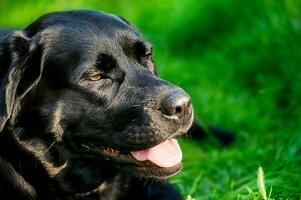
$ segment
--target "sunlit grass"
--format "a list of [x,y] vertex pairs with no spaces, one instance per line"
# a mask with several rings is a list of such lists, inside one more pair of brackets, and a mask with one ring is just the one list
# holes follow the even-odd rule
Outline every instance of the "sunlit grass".
[[264,200],[267,200],[267,197],[265,185],[264,172],[262,168],[263,167],[259,167],[258,169],[257,176],[257,184],[259,191],[261,195]]
[[2,0],[0,4],[0,25],[23,27],[42,14],[50,11],[83,8],[99,9],[125,17],[137,26],[154,47],[154,57],[160,72],[160,76],[184,88],[192,97],[197,119],[203,124],[213,124],[232,129],[236,132],[237,140],[232,146],[224,147],[211,138],[201,141],[193,141],[185,138],[180,141],[184,155],[184,170],[170,181],[181,190],[184,198],[191,200],[260,200],[301,199],[301,105],[301,25],[301,1],[289,0],[284,1],[256,0],[247,2],[238,0],[221,0],[213,1],[183,0],[179,1],[167,0],[142,1],[138,0],[100,1],[67,0],[15,1]]

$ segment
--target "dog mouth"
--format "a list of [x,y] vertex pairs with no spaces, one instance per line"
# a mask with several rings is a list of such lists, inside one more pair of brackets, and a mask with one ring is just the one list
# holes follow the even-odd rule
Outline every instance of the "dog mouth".
[[193,115],[193,110],[180,128],[176,130],[171,130],[167,133],[161,133],[166,136],[160,139],[153,135],[147,143],[147,139],[143,140],[143,144],[135,144],[131,143],[127,145],[121,145],[106,143],[109,145],[102,146],[105,142],[103,141],[95,147],[95,143],[90,140],[83,140],[79,143],[88,151],[88,157],[92,151],[93,153],[93,158],[102,160],[105,164],[128,174],[140,177],[153,178],[167,178],[176,174],[182,169],[182,151],[175,137],[181,136],[187,132],[192,123]]
[[182,152],[180,147],[176,139],[172,138],[165,141],[153,147],[145,149],[138,151],[131,152],[131,154],[136,160],[141,161],[149,161],[159,167],[166,168],[172,167],[182,162]]
[[[120,164],[120,168],[126,168],[126,166],[130,166],[136,168],[136,172],[139,176],[144,175],[158,178],[171,176],[178,172],[182,167],[181,163],[182,159],[182,152],[180,147],[176,139],[170,138],[152,147],[135,151],[123,152],[119,150],[107,147],[99,147],[93,148],[94,151],[102,156],[104,160],[109,161]],[[91,149],[89,146],[82,144],[85,147]]]

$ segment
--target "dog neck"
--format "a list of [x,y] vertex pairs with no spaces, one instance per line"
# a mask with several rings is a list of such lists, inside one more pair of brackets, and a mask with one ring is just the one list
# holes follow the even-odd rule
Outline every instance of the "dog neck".
[[54,148],[53,146],[55,143],[55,141],[49,145],[45,143],[46,142],[41,139],[35,138],[31,138],[33,139],[21,140],[20,141],[24,148],[30,152],[41,162],[48,173],[50,177],[54,177],[58,174],[65,168],[67,167],[68,161],[62,161],[59,163],[54,163],[53,160],[55,159],[53,155],[53,150],[50,148]]
[[44,138],[32,137],[28,137],[28,135],[34,135],[25,131],[21,128],[17,128],[16,131],[20,142],[24,148],[30,152],[41,162],[51,178],[54,182],[59,193],[68,196],[79,196],[79,197],[91,195],[93,193],[98,192],[98,193],[106,189],[108,184],[117,174],[117,172],[105,166],[92,158],[84,158],[79,155],[72,154],[64,145],[61,141],[51,141]]

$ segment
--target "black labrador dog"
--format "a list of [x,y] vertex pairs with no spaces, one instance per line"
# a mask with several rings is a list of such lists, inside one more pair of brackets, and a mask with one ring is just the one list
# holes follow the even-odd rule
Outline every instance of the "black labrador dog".
[[0,35],[0,115],[0,198],[19,199],[155,199],[181,199],[180,193],[165,179],[180,171],[182,155],[180,147],[174,137],[187,132],[193,121],[193,109],[189,95],[182,89],[159,78],[152,60],[152,47],[143,38],[135,28],[122,18],[96,11],[80,10],[74,11],[51,13],[43,16],[23,30],[3,30]]

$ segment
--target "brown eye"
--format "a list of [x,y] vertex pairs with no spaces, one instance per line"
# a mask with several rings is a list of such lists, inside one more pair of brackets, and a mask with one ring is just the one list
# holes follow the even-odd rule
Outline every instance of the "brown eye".
[[99,74],[97,74],[92,76],[88,79],[92,81],[97,81],[101,79],[103,77]]

